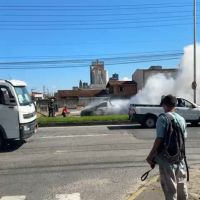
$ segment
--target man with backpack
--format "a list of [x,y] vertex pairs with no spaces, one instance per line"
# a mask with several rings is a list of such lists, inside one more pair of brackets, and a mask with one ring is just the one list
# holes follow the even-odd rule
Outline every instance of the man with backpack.
[[166,200],[188,200],[187,182],[187,178],[189,181],[189,174],[185,154],[185,139],[187,136],[186,127],[186,123],[183,117],[176,113],[175,109],[177,101],[176,97],[171,95],[167,95],[162,98],[161,103],[165,113],[161,114],[158,118],[156,125],[156,132],[157,136],[155,140],[154,144],[146,160],[153,169],[156,163],[159,165],[160,176],[160,180],[161,184]]

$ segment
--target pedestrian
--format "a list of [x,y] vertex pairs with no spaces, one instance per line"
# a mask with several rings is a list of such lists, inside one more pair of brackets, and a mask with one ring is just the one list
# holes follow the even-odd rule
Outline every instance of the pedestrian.
[[[161,104],[164,110],[164,114],[161,114],[158,118],[156,125],[156,138],[153,146],[146,160],[153,169],[156,163],[159,165],[160,178],[161,186],[165,196],[165,200],[188,200],[187,181],[187,175],[189,178],[189,174],[185,154],[185,149],[184,140],[187,136],[186,127],[186,123],[183,117],[176,113],[175,109],[177,102],[177,98],[171,95],[164,96],[161,101]],[[179,140],[183,139],[183,150],[172,154],[166,153],[166,138],[173,138],[176,135],[180,136]],[[168,144],[168,148],[173,144],[172,140]],[[174,131],[179,129],[176,127],[179,127],[180,134]],[[173,135],[168,134],[170,130]],[[173,145],[172,151],[176,149]],[[177,141],[173,143],[179,144],[181,142],[177,143]],[[184,155],[178,157],[176,155]]]
[[48,104],[49,117],[55,117],[55,109],[56,107],[55,106],[54,99],[50,99],[49,103]]
[[71,112],[66,108],[68,107],[65,106],[62,111],[62,116],[65,117],[67,117],[65,116]]

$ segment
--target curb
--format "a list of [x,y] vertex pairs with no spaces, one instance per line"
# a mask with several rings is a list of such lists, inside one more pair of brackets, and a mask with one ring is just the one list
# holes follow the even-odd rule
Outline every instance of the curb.
[[157,175],[153,177],[148,181],[148,182],[143,185],[139,186],[139,187],[136,191],[131,194],[131,196],[126,200],[135,200],[141,193],[145,191],[145,190],[148,186],[153,184],[158,181],[159,176]]
[[68,126],[80,126],[97,125],[122,125],[124,124],[129,125],[133,125],[133,124],[129,122],[131,121],[124,120],[126,121],[119,121],[115,120],[117,121],[95,121],[79,122],[50,122],[46,124],[40,123],[38,123],[39,127],[51,127]]

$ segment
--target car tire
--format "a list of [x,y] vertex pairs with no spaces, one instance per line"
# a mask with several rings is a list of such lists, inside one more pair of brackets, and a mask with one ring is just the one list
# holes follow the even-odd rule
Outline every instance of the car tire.
[[82,111],[81,114],[81,116],[91,116],[92,115],[92,111]]
[[193,121],[192,120],[191,125],[195,127],[196,125],[197,127],[199,122],[198,121]]
[[3,150],[5,142],[1,134],[0,136],[0,150]]
[[151,115],[150,115],[146,117],[144,122],[143,125],[145,127],[150,128],[154,128],[156,126],[156,122],[157,118],[155,116]]

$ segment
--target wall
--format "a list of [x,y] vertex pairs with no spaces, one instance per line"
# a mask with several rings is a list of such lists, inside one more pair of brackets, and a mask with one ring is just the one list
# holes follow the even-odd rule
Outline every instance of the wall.
[[167,77],[171,77],[175,78],[177,75],[178,69],[158,69],[160,70],[152,69],[137,69],[132,76],[132,80],[136,81],[137,85],[137,89],[138,91],[142,89],[145,85],[146,82],[148,78],[154,75],[159,74],[163,74]]

